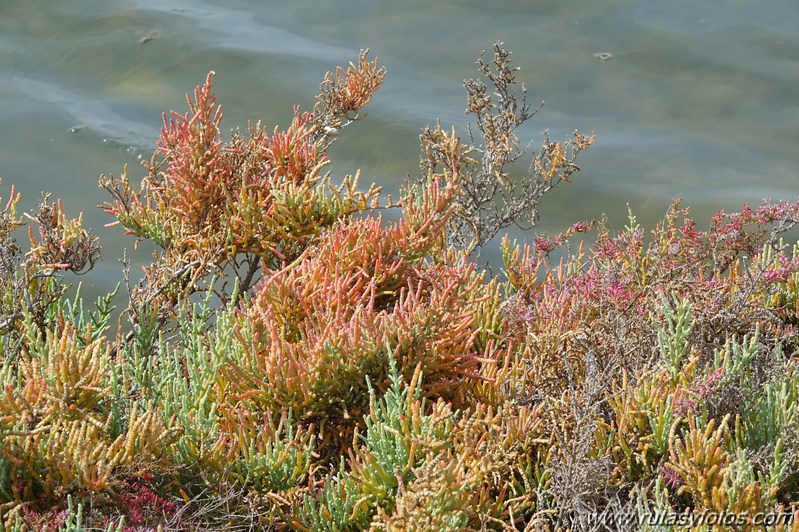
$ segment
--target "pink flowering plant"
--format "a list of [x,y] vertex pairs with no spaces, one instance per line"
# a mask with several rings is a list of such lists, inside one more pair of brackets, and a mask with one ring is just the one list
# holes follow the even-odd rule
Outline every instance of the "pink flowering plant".
[[[480,79],[466,81],[467,111],[474,123],[463,136],[438,124],[421,132],[421,173],[394,202],[375,185],[360,187],[358,172],[337,181],[326,170],[330,144],[357,122],[387,73],[363,51],[354,63],[325,75],[315,106],[295,112],[287,128],[252,124],[225,140],[211,73],[187,98],[187,111],[166,115],[156,149],[136,186],[127,172],[99,179],[110,199],[100,207],[135,241],[152,241],[157,251],[137,282],[124,266],[125,301],[117,327],[111,327],[116,291],[90,304],[66,297],[63,272],[88,273],[101,255],[96,237],[45,195],[37,212],[19,216],[14,189],[0,216],[0,342],[5,355],[0,370],[0,528],[15,530],[367,530],[600,530],[594,516],[603,515],[608,527],[653,514],[735,512],[753,519],[758,512],[796,513],[799,496],[799,377],[796,360],[799,299],[799,249],[788,240],[799,218],[799,202],[768,202],[733,213],[720,212],[705,225],[675,200],[655,228],[642,228],[631,209],[626,227],[615,229],[606,218],[577,222],[556,235],[532,234],[526,242],[501,241],[504,271],[495,276],[475,264],[479,248],[512,223],[536,224],[542,196],[577,173],[577,156],[595,140],[578,132],[563,142],[547,139],[530,155],[515,131],[534,115],[507,50],[495,42],[490,59],[478,59]],[[28,219],[30,248],[24,252],[14,234]],[[399,213],[389,222],[380,215],[386,208]]]

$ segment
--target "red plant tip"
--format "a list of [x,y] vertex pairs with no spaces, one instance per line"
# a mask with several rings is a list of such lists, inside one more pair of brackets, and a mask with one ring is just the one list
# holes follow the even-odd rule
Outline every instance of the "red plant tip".
[[683,484],[684,481],[682,477],[679,472],[669,466],[665,464],[661,466],[661,475],[666,485],[673,489]]

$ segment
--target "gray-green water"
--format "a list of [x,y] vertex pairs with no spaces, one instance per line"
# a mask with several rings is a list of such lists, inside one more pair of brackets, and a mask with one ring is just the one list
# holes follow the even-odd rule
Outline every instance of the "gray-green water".
[[[474,59],[496,39],[506,43],[534,102],[545,100],[547,105],[521,132],[536,145],[546,128],[554,138],[566,137],[574,128],[597,134],[597,144],[583,156],[577,180],[545,198],[540,229],[556,232],[578,219],[595,218],[605,211],[618,227],[624,226],[628,202],[646,225],[660,218],[672,197],[682,196],[701,222],[721,208],[732,210],[765,197],[795,199],[799,190],[796,170],[799,164],[799,4],[794,0],[720,0],[655,2],[651,0],[502,0],[491,2],[467,0],[230,1],[219,7],[210,2],[183,0],[2,0],[0,7],[0,172],[3,198],[14,183],[24,196],[24,207],[32,208],[43,190],[62,198],[69,213],[85,212],[85,222],[100,235],[106,259],[88,279],[94,293],[108,289],[121,278],[118,257],[134,241],[102,226],[111,220],[95,207],[107,199],[96,185],[100,172],[118,174],[127,161],[135,183],[143,175],[136,161],[151,154],[164,111],[185,109],[185,95],[213,69],[227,129],[246,125],[248,119],[286,126],[294,103],[310,108],[324,72],[355,58],[359,49],[369,47],[389,70],[387,81],[368,109],[368,119],[347,129],[330,153],[335,174],[362,169],[364,181],[375,180],[395,192],[408,173],[417,175],[417,133],[440,116],[444,124],[465,124],[462,80],[475,75]],[[593,54],[612,53],[610,61],[599,61]]]

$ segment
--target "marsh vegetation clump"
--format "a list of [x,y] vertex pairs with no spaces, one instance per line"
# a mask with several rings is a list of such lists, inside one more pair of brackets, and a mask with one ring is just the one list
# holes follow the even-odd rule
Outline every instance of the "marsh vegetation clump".
[[[125,269],[125,300],[119,326],[112,326],[116,292],[89,303],[65,297],[63,272],[87,273],[99,258],[98,240],[48,197],[28,219],[30,250],[24,253],[15,236],[27,218],[18,215],[16,190],[0,214],[0,340],[4,356],[0,372],[0,523],[10,530],[593,530],[655,527],[687,516],[737,514],[741,527],[755,529],[763,513],[796,516],[799,493],[799,382],[796,327],[799,322],[799,247],[783,240],[799,218],[799,202],[769,202],[716,216],[704,227],[676,200],[656,226],[646,231],[630,211],[628,225],[616,231],[607,220],[579,221],[553,237],[531,235],[529,242],[502,241],[503,272],[496,277],[473,262],[478,249],[512,223],[537,223],[539,202],[550,189],[574,178],[577,157],[595,138],[581,133],[526,154],[516,129],[533,115],[507,50],[496,42],[490,60],[478,59],[480,79],[466,81],[467,109],[475,122],[463,136],[439,123],[421,133],[420,176],[408,183],[395,203],[374,184],[361,189],[358,171],[338,181],[325,171],[330,144],[358,121],[387,72],[363,51],[354,63],[325,75],[316,105],[306,112],[297,107],[286,129],[255,124],[223,140],[212,72],[187,98],[188,112],[165,115],[161,138],[138,186],[127,172],[99,179],[110,198],[102,207],[134,239],[151,241],[158,250],[137,283]],[[390,222],[380,216],[385,208],[401,212]],[[591,233],[592,244],[574,242]]]

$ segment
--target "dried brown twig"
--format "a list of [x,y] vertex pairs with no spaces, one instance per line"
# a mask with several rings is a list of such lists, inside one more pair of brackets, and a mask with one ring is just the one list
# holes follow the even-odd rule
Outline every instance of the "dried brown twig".
[[[525,155],[515,130],[536,114],[544,102],[533,112],[527,101],[525,85],[521,84],[520,95],[516,93],[516,67],[510,66],[510,52],[504,49],[501,42],[495,42],[493,60],[487,64],[483,52],[477,62],[480,71],[488,84],[479,78],[464,81],[467,94],[467,114],[473,115],[480,140],[475,142],[473,131],[469,125],[469,145],[464,144],[455,134],[443,131],[438,122],[434,129],[426,128],[420,138],[422,153],[420,166],[424,174],[440,172],[455,175],[462,189],[456,201],[457,207],[449,225],[451,244],[471,252],[485,244],[503,228],[522,222],[535,226],[538,220],[538,205],[542,197],[562,181],[570,182],[570,176],[580,169],[574,162],[579,153],[592,145],[594,138],[574,132],[574,139],[564,142],[553,142],[546,136],[539,152],[533,156],[526,175],[517,178],[511,175],[513,165]],[[493,87],[493,94],[489,92],[489,85]]]

